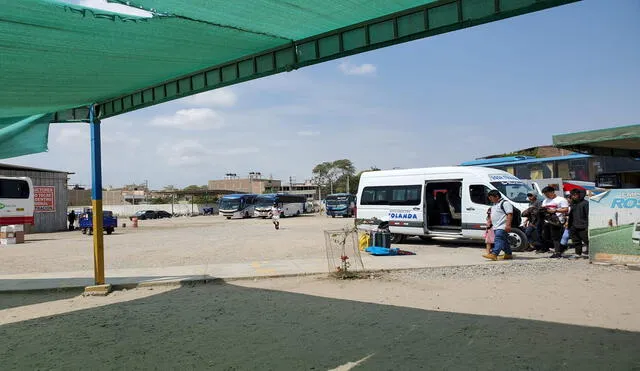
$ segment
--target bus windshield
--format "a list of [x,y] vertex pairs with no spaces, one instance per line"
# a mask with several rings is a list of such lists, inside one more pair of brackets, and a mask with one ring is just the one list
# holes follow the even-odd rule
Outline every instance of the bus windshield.
[[219,205],[220,210],[238,210],[240,207],[241,203],[240,199],[225,199],[223,198],[220,203],[220,207]]
[[528,203],[527,193],[534,192],[533,189],[524,183],[520,182],[512,181],[505,181],[501,182],[491,182],[492,185],[501,193],[509,199],[514,202],[519,203]]
[[275,201],[275,199],[270,197],[269,198],[265,197],[258,197],[256,201],[256,207],[262,208],[271,207],[272,207]]
[[327,206],[335,206],[346,205],[350,202],[349,201],[347,196],[327,196],[326,201]]

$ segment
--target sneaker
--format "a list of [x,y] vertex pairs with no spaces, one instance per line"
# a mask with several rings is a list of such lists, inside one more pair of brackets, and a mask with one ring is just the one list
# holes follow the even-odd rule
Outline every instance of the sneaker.
[[498,258],[497,256],[491,253],[487,254],[485,254],[481,256],[483,257],[490,260],[496,261]]
[[562,258],[562,254],[560,253],[555,253],[551,255],[550,258]]
[[498,257],[503,260],[513,260],[513,254],[506,254],[503,256]]

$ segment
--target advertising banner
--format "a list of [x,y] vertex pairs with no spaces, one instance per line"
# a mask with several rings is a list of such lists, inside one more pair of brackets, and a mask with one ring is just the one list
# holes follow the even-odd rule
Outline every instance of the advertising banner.
[[55,212],[55,186],[34,186],[34,200],[35,212]]
[[640,189],[613,189],[592,197],[589,201],[589,219],[590,259],[594,261],[622,264],[640,264]]

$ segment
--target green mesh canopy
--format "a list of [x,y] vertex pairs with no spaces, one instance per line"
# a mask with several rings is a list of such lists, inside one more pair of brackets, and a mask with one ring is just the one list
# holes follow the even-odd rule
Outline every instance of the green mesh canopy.
[[[46,150],[46,136],[41,122],[48,117],[57,122],[87,120],[87,105],[97,103],[99,116],[104,118],[189,95],[374,49],[568,3],[575,0],[276,0],[137,0],[125,3],[151,12],[152,17],[139,17],[89,9],[55,0],[0,0],[0,118],[5,126],[0,128],[0,142],[5,148],[0,154],[0,158]],[[9,150],[8,142],[15,139],[16,146],[25,150]],[[11,121],[17,126],[9,129]]]

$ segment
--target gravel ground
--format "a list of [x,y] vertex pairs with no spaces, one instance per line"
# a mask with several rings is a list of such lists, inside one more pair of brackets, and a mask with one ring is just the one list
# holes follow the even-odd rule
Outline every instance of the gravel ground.
[[3,370],[45,369],[95,369],[104,370],[140,369],[292,370],[315,369],[411,370],[416,369],[473,370],[630,370],[640,368],[640,356],[636,348],[640,341],[640,295],[640,272],[618,267],[591,265],[583,261],[546,260],[456,268],[436,268],[375,274],[372,279],[338,280],[325,277],[296,277],[189,286],[148,288],[117,292],[105,297],[84,297],[71,293],[21,294],[0,297],[4,307],[0,308],[0,361]]

